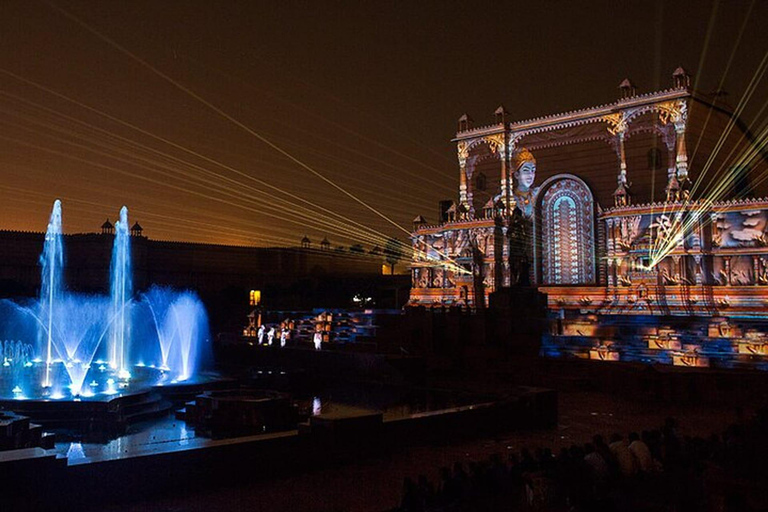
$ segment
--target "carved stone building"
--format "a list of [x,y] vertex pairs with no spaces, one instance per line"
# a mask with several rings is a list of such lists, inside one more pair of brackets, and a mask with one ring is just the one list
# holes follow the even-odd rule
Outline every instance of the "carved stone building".
[[619,100],[603,105],[521,121],[511,121],[504,107],[497,108],[493,125],[474,126],[468,115],[461,116],[456,139],[459,168],[458,201],[454,201],[437,224],[429,224],[420,217],[414,221],[411,305],[483,308],[490,293],[503,287],[530,283],[546,294],[551,317],[559,319],[560,331],[569,321],[600,325],[605,315],[731,317],[764,319],[768,310],[768,198],[768,162],[766,158],[766,133],[753,134],[719,95],[704,95],[692,89],[689,75],[680,67],[672,74],[672,88],[640,95],[630,81],[621,82]]

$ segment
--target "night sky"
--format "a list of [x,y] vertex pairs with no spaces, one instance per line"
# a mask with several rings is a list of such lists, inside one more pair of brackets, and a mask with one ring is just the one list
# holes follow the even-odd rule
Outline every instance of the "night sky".
[[[643,93],[670,86],[672,71],[680,64],[693,74],[700,91],[724,88],[735,106],[768,50],[768,1],[646,1],[410,2],[126,1],[5,0],[0,3],[0,229],[44,231],[51,204],[56,197],[63,199],[65,233],[97,231],[106,217],[114,221],[120,206],[125,203],[150,238],[255,245],[295,245],[304,234],[317,241],[326,236],[335,244],[383,245],[387,235],[404,238],[416,214],[436,222],[438,200],[456,196],[458,169],[452,139],[458,116],[467,111],[480,125],[492,122],[494,108],[503,103],[516,120],[606,103],[618,99],[618,82],[629,76]],[[745,111],[746,121],[765,121],[766,77]],[[740,45],[735,44],[746,18]]]

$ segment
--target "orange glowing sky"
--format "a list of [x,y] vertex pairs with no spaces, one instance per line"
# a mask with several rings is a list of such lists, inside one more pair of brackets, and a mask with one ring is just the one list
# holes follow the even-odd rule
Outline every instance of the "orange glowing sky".
[[[680,63],[696,75],[700,90],[715,89],[732,54],[735,58],[723,83],[735,104],[767,50],[768,2],[722,2],[692,1],[408,2],[121,1],[5,0],[0,5],[0,229],[44,230],[52,200],[63,199],[65,232],[95,231],[125,203],[150,238],[261,245],[295,245],[304,234],[338,244],[384,245],[387,236],[403,237],[416,214],[435,222],[438,200],[455,197],[458,172],[452,138],[458,117],[466,110],[480,123],[490,122],[495,108],[503,102],[515,120],[610,102],[618,97],[617,84],[627,75],[645,92],[669,86],[671,73]],[[759,117],[768,86],[747,110],[748,116]],[[745,19],[741,44],[734,45]]]

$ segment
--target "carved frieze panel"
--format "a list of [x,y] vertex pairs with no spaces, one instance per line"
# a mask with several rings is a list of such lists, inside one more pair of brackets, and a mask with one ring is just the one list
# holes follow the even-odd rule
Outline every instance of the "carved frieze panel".
[[643,226],[643,218],[640,214],[635,216],[623,217],[614,220],[614,224],[616,228],[614,240],[616,250],[623,251],[629,251],[632,247],[640,238],[643,233],[642,224]]
[[744,210],[731,212],[715,213],[711,214],[711,221],[712,245],[716,247],[765,247],[768,243],[766,232],[768,228],[768,211],[762,210]]
[[679,245],[682,245],[685,238],[684,233],[685,224],[680,215],[671,213],[663,213],[654,217],[653,221],[649,227],[652,233],[653,243],[657,250],[663,251],[667,251]]
[[432,283],[432,287],[437,288],[442,288],[444,285],[444,268],[435,268],[433,270]]
[[755,278],[752,258],[749,256],[736,256],[731,259],[731,284],[737,286],[745,286],[755,284]]

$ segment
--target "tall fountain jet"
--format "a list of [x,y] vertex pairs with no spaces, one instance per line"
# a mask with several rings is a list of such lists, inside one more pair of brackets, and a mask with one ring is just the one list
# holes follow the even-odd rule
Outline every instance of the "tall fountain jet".
[[115,225],[115,234],[110,274],[111,278],[112,324],[110,340],[109,359],[110,366],[118,371],[120,377],[130,377],[126,362],[126,353],[129,348],[131,325],[130,309],[133,290],[131,267],[131,254],[127,207],[123,206],[120,211],[119,218]]
[[40,319],[46,323],[45,334],[45,359],[46,365],[44,383],[44,387],[51,388],[51,367],[54,358],[53,349],[53,335],[55,311],[62,296],[63,290],[63,255],[61,202],[57,199],[54,203],[46,233],[43,252],[40,258],[40,263],[42,268],[41,279],[40,302],[42,315]]
[[62,204],[57,199],[53,206],[40,259],[41,283],[39,300],[22,302],[0,299],[0,399],[97,400],[167,382],[174,383],[188,380],[195,376],[200,361],[207,353],[208,322],[204,306],[194,292],[154,286],[140,294],[135,294],[132,277],[131,240],[126,206],[121,209],[113,242],[109,296],[77,293],[66,289],[64,277],[64,237],[62,231]]

